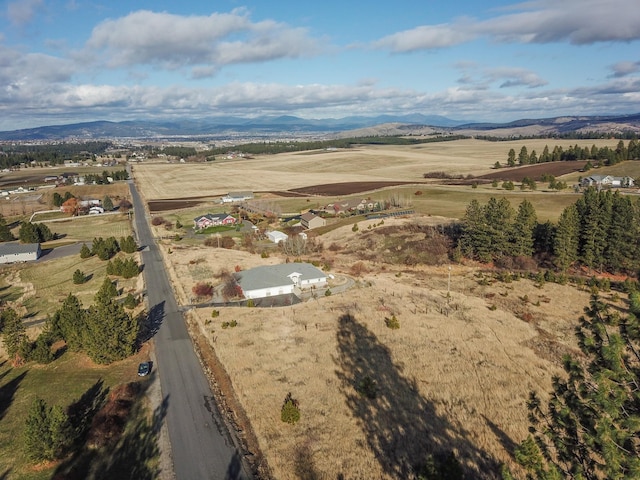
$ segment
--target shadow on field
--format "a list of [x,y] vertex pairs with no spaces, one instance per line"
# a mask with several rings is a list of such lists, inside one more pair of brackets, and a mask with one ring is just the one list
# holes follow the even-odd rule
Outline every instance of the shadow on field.
[[[7,410],[13,402],[15,394],[18,389],[20,384],[25,377],[27,373],[26,371],[19,375],[14,378],[10,380],[5,384],[0,387],[0,421],[4,418]],[[8,375],[11,370],[10,368],[8,371],[4,373],[2,377]]]
[[167,396],[151,415],[147,415],[145,393],[150,383],[152,374],[144,381],[132,383],[127,391],[132,392],[134,396],[114,396],[116,388],[109,394],[108,388],[104,387],[102,380],[98,381],[76,402],[70,406],[69,413],[76,431],[79,435],[73,454],[58,466],[52,478],[54,480],[82,480],[86,479],[99,480],[133,478],[144,480],[152,480],[158,478],[159,472],[158,461],[160,453],[157,440],[168,405]]
[[428,478],[461,478],[463,471],[466,478],[495,478],[499,469],[498,463],[468,440],[468,435],[461,426],[455,425],[436,413],[434,404],[422,396],[416,384],[402,375],[402,368],[394,363],[391,353],[366,326],[358,322],[354,316],[348,313],[340,316],[337,334],[337,376],[341,382],[341,390],[351,411],[359,423],[366,437],[369,447],[385,473],[395,478],[411,478],[421,473]]

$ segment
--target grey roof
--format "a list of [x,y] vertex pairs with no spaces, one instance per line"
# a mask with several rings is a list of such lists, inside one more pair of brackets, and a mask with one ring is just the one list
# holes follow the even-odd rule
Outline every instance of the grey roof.
[[24,244],[13,242],[8,242],[6,243],[0,243],[0,255],[11,255],[29,253],[36,253],[40,248],[40,243],[34,243]]
[[293,273],[297,273],[301,274],[300,279],[305,280],[320,278],[326,278],[326,274],[314,266],[308,263],[290,263],[270,266],[262,266],[243,271],[235,275],[240,278],[238,282],[244,291],[249,291],[258,289],[275,287],[293,284],[293,281],[287,276]]

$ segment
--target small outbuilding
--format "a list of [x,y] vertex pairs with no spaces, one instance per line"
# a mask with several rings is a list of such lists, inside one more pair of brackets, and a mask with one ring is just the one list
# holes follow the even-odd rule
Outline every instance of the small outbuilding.
[[269,231],[271,232],[267,232],[267,236],[270,241],[274,243],[279,244],[280,242],[284,242],[288,239],[288,235],[282,232],[278,231]]
[[22,244],[15,242],[9,242],[5,243],[0,243],[0,264],[34,261],[38,259],[41,255],[41,247],[39,243]]

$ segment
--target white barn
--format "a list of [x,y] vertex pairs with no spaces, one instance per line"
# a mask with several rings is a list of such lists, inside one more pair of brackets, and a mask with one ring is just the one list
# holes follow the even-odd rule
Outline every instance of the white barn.
[[236,276],[238,284],[242,289],[245,299],[256,299],[279,295],[293,294],[298,295],[301,291],[327,286],[327,275],[319,269],[308,263],[290,263],[270,266],[262,266],[240,272]]
[[33,261],[37,260],[41,254],[41,247],[39,243],[26,244],[22,244],[14,242],[10,242],[8,243],[0,243],[0,264]]
[[280,242],[284,242],[288,239],[288,235],[282,232],[278,231],[269,231],[271,232],[267,232],[267,236],[270,241],[274,243],[279,244]]

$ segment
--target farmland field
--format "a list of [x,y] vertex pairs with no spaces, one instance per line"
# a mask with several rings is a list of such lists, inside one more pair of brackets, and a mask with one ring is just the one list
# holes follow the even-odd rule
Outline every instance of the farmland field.
[[[536,191],[507,190],[487,183],[457,185],[424,178],[426,172],[478,177],[498,173],[492,167],[497,160],[504,164],[509,148],[542,151],[545,145],[594,145],[615,147],[616,141],[568,141],[540,140],[504,142],[461,141],[413,146],[365,146],[343,151],[294,153],[204,164],[141,164],[134,167],[134,178],[147,201],[173,199],[162,213],[165,218],[187,220],[198,214],[225,208],[214,199],[230,191],[251,190],[259,200],[277,203],[285,213],[319,207],[340,199],[369,197],[380,200],[392,195],[417,212],[408,218],[377,220],[329,220],[316,239],[325,249],[305,257],[325,266],[337,279],[353,278],[356,286],[348,291],[291,306],[270,309],[222,307],[213,321],[211,308],[191,309],[187,316],[200,340],[210,345],[209,366],[219,372],[218,385],[228,381],[227,399],[249,419],[241,428],[254,432],[252,448],[261,449],[273,478],[407,478],[406,464],[420,462],[429,451],[453,451],[473,478],[497,478],[500,462],[515,468],[511,449],[527,436],[526,400],[532,389],[544,397],[550,389],[552,376],[561,373],[561,355],[578,351],[573,332],[590,294],[574,285],[536,284],[528,279],[506,284],[491,280],[491,267],[472,264],[449,265],[447,259],[430,265],[405,265],[389,261],[420,236],[419,229],[461,217],[473,197],[484,203],[492,196],[505,196],[515,206],[526,197],[535,207],[539,221],[555,221],[562,210],[580,196],[571,189],[556,193],[540,183]],[[251,252],[206,247],[194,240],[182,244],[165,236],[161,246],[180,303],[190,304],[195,283],[216,281],[217,273],[293,260],[271,248],[264,257],[258,244]],[[303,416],[294,427],[280,422],[280,407],[289,391],[298,402]],[[575,184],[581,174],[571,165],[567,174],[559,170],[567,165],[536,166],[539,175],[550,172]],[[356,388],[365,376],[375,381],[379,396],[370,402],[359,395]],[[638,176],[640,169],[633,161],[610,168],[612,174]],[[387,329],[384,318],[396,315],[401,329]],[[200,204],[180,210],[180,198]],[[366,182],[371,191],[355,193]],[[221,327],[234,319],[236,328]],[[305,198],[289,195],[294,189]],[[350,196],[346,184],[355,190]],[[156,227],[158,237],[164,228]]]

